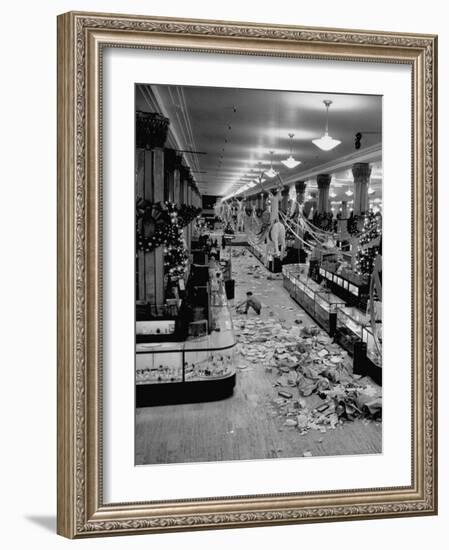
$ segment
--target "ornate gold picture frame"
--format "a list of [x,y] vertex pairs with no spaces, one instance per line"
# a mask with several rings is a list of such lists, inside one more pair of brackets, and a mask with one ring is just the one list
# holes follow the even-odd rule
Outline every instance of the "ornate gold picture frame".
[[[244,527],[295,523],[428,515],[437,513],[437,356],[437,161],[437,37],[432,35],[409,34],[198,20],[71,12],[58,17],[58,533],[69,538],[201,529]],[[412,447],[410,451],[412,483],[408,486],[326,491],[307,493],[261,494],[236,497],[231,496],[154,501],[149,490],[147,502],[105,503],[103,498],[102,319],[103,302],[102,227],[102,56],[105,47],[187,51],[228,54],[387,63],[408,65],[412,72],[412,228],[412,312],[412,396]]]

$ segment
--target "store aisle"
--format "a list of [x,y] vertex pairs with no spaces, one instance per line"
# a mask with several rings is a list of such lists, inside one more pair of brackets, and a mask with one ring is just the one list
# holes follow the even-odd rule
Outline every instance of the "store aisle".
[[[299,380],[288,366],[292,347],[299,340],[308,342],[296,336],[315,330],[314,342],[320,341],[337,364],[350,363],[350,358],[321,331],[304,311],[292,300],[283,286],[281,275],[270,274],[246,248],[233,248],[233,276],[236,282],[235,304],[241,303],[249,289],[263,303],[260,317],[251,309],[247,316],[233,311],[234,328],[239,341],[237,359],[237,382],[233,397],[220,401],[136,409],[136,464],[191,462],[353,454],[381,453],[382,426],[380,422],[364,419],[357,419],[340,423],[336,415],[332,415],[324,422],[322,413],[315,410],[324,402],[316,393],[308,396],[307,385],[311,380]],[[379,389],[366,380],[366,395],[372,395]]]

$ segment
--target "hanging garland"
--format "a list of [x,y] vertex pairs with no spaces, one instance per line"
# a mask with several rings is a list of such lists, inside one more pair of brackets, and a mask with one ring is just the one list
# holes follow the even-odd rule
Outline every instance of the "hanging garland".
[[[200,214],[201,209],[193,206],[182,205],[179,207],[173,203],[168,201],[152,203],[143,199],[138,199],[136,203],[136,250],[140,250],[149,252],[160,246],[174,244],[175,235],[172,230],[174,225],[179,229],[182,235],[182,229]],[[141,222],[154,225],[154,230],[150,236],[146,236],[143,231]]]

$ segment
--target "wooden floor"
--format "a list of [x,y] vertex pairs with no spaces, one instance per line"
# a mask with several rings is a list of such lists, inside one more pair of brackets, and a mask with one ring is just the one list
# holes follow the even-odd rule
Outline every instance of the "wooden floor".
[[[382,423],[361,420],[347,422],[333,430],[329,429],[324,433],[313,430],[302,436],[295,427],[284,427],[285,417],[274,403],[279,389],[272,386],[276,375],[265,370],[264,365],[253,364],[246,369],[237,372],[237,382],[233,396],[224,400],[204,403],[144,408],[138,409],[136,415],[136,464],[144,464],[265,459],[282,457],[317,456],[352,454],[369,454],[382,452]],[[262,314],[284,319],[300,313],[303,319],[312,322],[283,288],[281,280],[267,280],[265,275],[259,279],[248,280],[248,266],[256,264],[257,260],[247,254],[234,262],[237,295],[236,300],[242,299],[249,285],[258,293],[264,306]],[[287,391],[298,391],[290,386]]]

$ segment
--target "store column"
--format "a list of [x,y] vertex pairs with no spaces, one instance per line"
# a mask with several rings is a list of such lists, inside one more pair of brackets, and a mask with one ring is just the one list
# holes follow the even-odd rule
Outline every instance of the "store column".
[[183,200],[181,180],[182,155],[176,154],[174,161],[173,188],[174,186],[174,203],[179,206],[183,205]]
[[296,199],[297,210],[298,212],[302,211],[303,206],[305,198],[305,195],[306,185],[305,181],[298,181],[295,183]]
[[354,215],[359,215],[367,212],[369,203],[368,198],[368,189],[371,172],[371,166],[367,163],[355,163],[352,167],[352,171],[354,179]]
[[[348,217],[349,217],[348,210],[348,204],[346,200],[343,200],[341,204],[341,208],[339,213],[337,225],[337,231],[339,235],[339,239],[342,243],[349,240],[350,237],[347,229]],[[343,249],[346,249],[347,243],[343,245]]]
[[[189,170],[188,174],[187,191],[187,203],[186,203],[189,207],[193,205],[193,193],[192,189],[193,185],[193,179]],[[188,250],[191,250],[192,236],[192,230],[191,223],[187,225],[187,246]]]
[[[301,212],[302,214],[305,195],[306,185],[305,181],[297,181],[295,184],[296,198],[295,209],[293,214],[293,218],[296,222]],[[294,247],[298,252],[298,261],[302,264],[305,260],[305,255],[303,251],[303,244],[301,240],[297,237],[295,237],[294,242]],[[299,224],[296,227],[299,236],[303,237],[304,232],[299,228]]]
[[327,214],[329,211],[329,189],[332,175],[328,174],[317,174],[318,196],[318,201],[317,210],[318,214]]
[[[188,168],[184,165],[180,165],[180,197],[181,199],[180,204],[187,205],[188,185]],[[187,247],[189,254],[191,249],[190,243],[188,241],[188,229],[186,225],[183,229],[183,237]]]
[[[168,132],[169,120],[158,113],[136,112],[136,150],[137,158],[141,158],[143,162],[142,170],[137,182],[136,199],[142,199],[152,204],[164,201],[164,146]],[[164,301],[164,254],[162,245],[149,252],[138,251],[138,280],[139,300],[154,305],[162,305]],[[148,222],[142,222],[141,232],[147,237],[151,230]]]
[[176,153],[174,150],[167,148],[164,151],[164,201],[174,202],[174,169]]
[[268,196],[269,196],[267,192],[263,192],[265,193],[262,193],[262,209],[264,212],[267,208],[268,204]]
[[285,214],[289,213],[288,212],[289,191],[290,185],[285,185],[287,186],[284,186],[281,192],[282,197],[280,206],[280,210]]

